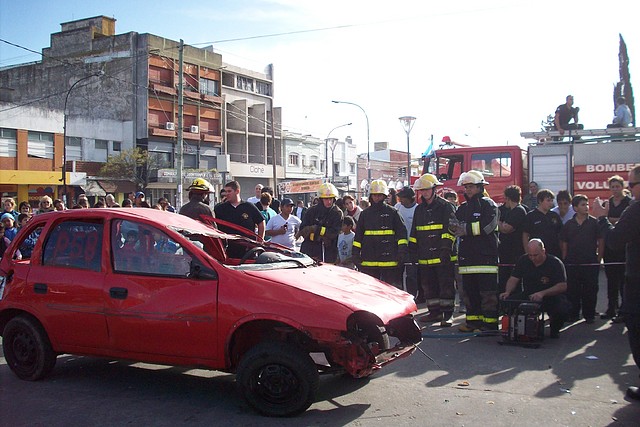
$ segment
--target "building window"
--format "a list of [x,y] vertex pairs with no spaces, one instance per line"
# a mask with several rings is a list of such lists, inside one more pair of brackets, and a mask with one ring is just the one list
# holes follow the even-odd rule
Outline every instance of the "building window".
[[219,85],[218,81],[204,78],[200,78],[200,93],[207,95],[215,96],[219,96]]
[[263,82],[258,80],[257,82],[256,80],[256,92],[263,95],[270,96],[271,94],[271,86],[269,83]]
[[67,137],[66,144],[66,160],[69,161],[78,160],[82,160],[82,138],[78,137]]
[[311,156],[310,159],[310,166],[315,169],[319,168],[318,167],[318,157],[316,156]]
[[338,162],[334,163],[334,174],[337,176],[341,175],[340,174],[340,164],[341,163]]
[[305,155],[301,155],[302,166],[305,167],[309,166],[307,162],[307,159]]
[[17,147],[16,130],[12,129],[6,129],[0,128],[0,157],[17,157]]
[[241,76],[237,76],[236,85],[237,88],[240,89],[247,91],[253,92],[253,79]]
[[118,141],[113,141],[112,144],[112,151],[116,152],[120,152],[121,150],[121,145],[122,143]]
[[296,153],[290,153],[289,156],[289,166],[299,166],[299,155]]
[[54,159],[54,136],[50,133],[36,132],[28,131],[28,156],[32,157],[50,159]]
[[356,164],[354,163],[349,163],[349,168],[350,174],[355,174],[356,172]]

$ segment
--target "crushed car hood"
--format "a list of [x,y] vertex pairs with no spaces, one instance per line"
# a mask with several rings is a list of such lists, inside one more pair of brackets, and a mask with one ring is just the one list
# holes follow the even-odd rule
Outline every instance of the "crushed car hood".
[[246,274],[296,288],[334,301],[348,307],[354,311],[367,311],[376,315],[385,323],[394,318],[414,312],[417,308],[412,296],[392,286],[377,280],[367,275],[345,268],[326,264],[308,268],[262,271],[245,271]]

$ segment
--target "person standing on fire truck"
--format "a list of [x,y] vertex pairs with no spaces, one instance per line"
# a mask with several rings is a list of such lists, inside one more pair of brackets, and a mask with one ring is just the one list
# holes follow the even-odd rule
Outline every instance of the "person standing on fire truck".
[[498,329],[498,309],[497,286],[498,260],[498,246],[497,229],[499,218],[498,207],[492,199],[483,196],[484,186],[489,184],[480,171],[472,170],[461,175],[457,184],[464,187],[464,194],[466,201],[456,211],[455,217],[451,219],[449,229],[456,237],[460,237],[458,253],[459,271],[463,279],[463,284],[465,292],[466,316],[466,324],[459,327],[461,332],[467,332]]
[[362,211],[356,227],[352,253],[352,259],[360,271],[364,273],[402,289],[403,283],[402,278],[408,243],[406,227],[402,218],[396,209],[384,202],[388,194],[387,184],[382,180],[375,180],[371,182],[369,199],[371,203],[370,207]]
[[418,262],[420,283],[424,290],[428,309],[428,313],[419,320],[423,322],[433,322],[440,321],[440,326],[450,328],[455,302],[453,251],[455,237],[449,233],[449,221],[455,214],[455,209],[452,204],[436,194],[436,187],[443,185],[433,174],[424,174],[414,183],[414,189],[418,194],[418,205],[415,211],[409,241],[410,260]]

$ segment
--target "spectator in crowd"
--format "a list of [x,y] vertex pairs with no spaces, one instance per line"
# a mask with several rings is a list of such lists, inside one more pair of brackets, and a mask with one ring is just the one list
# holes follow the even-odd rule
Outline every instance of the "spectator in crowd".
[[[558,258],[546,253],[543,242],[539,239],[532,239],[527,245],[527,253],[519,258],[506,284],[505,292],[500,294],[500,299],[506,301],[510,299],[516,301],[529,300],[533,302],[541,303],[542,309],[550,316],[550,338],[559,338],[559,333],[569,314],[570,304],[565,295],[567,288],[567,278],[563,264]],[[523,289],[519,287],[521,281]]]
[[214,214],[209,205],[209,197],[213,190],[213,188],[209,182],[202,178],[195,178],[188,188],[188,192],[189,202],[182,206],[179,213],[186,216],[201,222],[209,224],[212,223],[206,219],[208,218],[213,218]]
[[607,128],[616,128],[627,127],[631,124],[632,120],[632,116],[631,111],[629,107],[626,103],[625,97],[618,97],[616,101],[616,107],[612,124],[607,125]]
[[[237,181],[230,181],[225,184],[226,198],[226,202],[216,205],[214,208],[215,217],[234,224],[249,231],[248,235],[252,235],[257,234],[259,239],[264,239],[265,227],[265,223],[264,218],[258,209],[254,204],[242,201],[240,197],[241,187]],[[231,258],[242,258],[245,252],[245,247],[228,241],[227,256]],[[218,227],[221,231],[231,234],[240,234],[237,230],[219,223]]]
[[335,205],[343,212],[343,216],[345,215],[346,211],[346,209],[344,201],[342,198],[338,197],[335,202]]
[[[595,200],[593,212],[605,234],[606,245],[615,250],[626,248],[626,260],[624,294],[621,310],[628,332],[628,337],[634,361],[640,368],[640,202],[640,166],[636,166],[629,172],[628,185],[635,200],[621,215],[615,226],[606,218],[611,208],[608,202],[602,203],[598,198]],[[631,385],[627,390],[627,397],[636,400],[640,400],[640,387]]]
[[362,209],[356,204],[355,199],[352,195],[345,194],[342,199],[344,203],[345,211],[345,215],[352,217],[356,224],[359,219]]
[[454,205],[457,208],[459,204],[458,201],[458,196],[456,192],[452,191],[445,191],[443,194],[443,198]]
[[567,269],[568,295],[572,305],[570,321],[574,322],[578,320],[581,308],[585,321],[589,324],[594,322],[598,289],[598,273],[604,250],[604,240],[595,217],[589,215],[589,202],[586,196],[580,194],[572,197],[572,205],[576,213],[574,217],[564,225],[559,236],[563,260]]
[[362,212],[355,233],[352,254],[353,261],[360,271],[396,287],[402,289],[402,277],[404,269],[404,263],[407,257],[407,248],[408,242],[406,228],[401,216],[395,208],[386,203],[388,192],[387,184],[382,180],[375,180],[371,183],[370,192],[370,198],[371,206]]
[[522,200],[522,204],[526,207],[527,211],[531,211],[537,208],[538,204],[537,196],[539,189],[538,183],[534,181],[531,181],[528,186],[529,192],[524,196]]
[[[6,233],[5,226],[5,222],[0,220],[0,261],[4,256],[4,255],[10,245],[11,241],[5,234]],[[20,250],[17,250],[15,254],[15,258],[19,260],[23,257]],[[6,213],[2,216],[9,214],[10,213]]]
[[[266,223],[265,236],[269,238],[272,243],[276,243],[294,250],[296,240],[295,235],[300,231],[301,220],[292,214],[294,203],[292,199],[288,198],[284,198],[281,203],[281,211],[279,215],[272,211],[274,215],[268,220],[265,218]],[[263,206],[266,199],[264,195],[269,193],[263,193],[261,199]],[[270,209],[267,203],[267,209]]]
[[[619,306],[619,301],[622,296],[625,279],[625,253],[624,248],[618,250],[607,245],[604,252],[605,270],[607,281],[607,290],[608,304],[606,312],[601,317],[601,319],[611,319],[615,323],[620,323],[624,321],[617,313]],[[621,216],[623,211],[629,206],[631,199],[628,195],[624,193],[624,179],[618,175],[608,178],[608,183],[611,195],[608,201],[608,220],[613,226],[617,223]]]
[[62,211],[66,210],[66,206],[64,206],[64,203],[59,199],[54,199],[53,202],[54,210],[58,211]]
[[54,211],[53,202],[50,196],[45,195],[40,198],[39,203],[39,207],[38,214],[40,214]]
[[395,188],[389,188],[389,193],[386,200],[384,201],[391,206],[396,206],[398,202],[397,197],[397,192]]
[[167,198],[163,197],[162,197],[158,199],[158,205],[162,208],[160,209],[168,212],[175,213],[175,209],[171,204]]
[[0,216],[0,221],[4,226],[4,235],[10,242],[14,239],[16,235],[18,230],[16,226],[16,221],[12,213],[5,213]]
[[260,202],[260,198],[263,191],[264,186],[261,184],[257,184],[255,187],[255,196],[253,196],[249,197],[246,201],[249,203],[256,204]]
[[89,208],[89,203],[88,198],[84,195],[80,195],[77,200],[77,204],[76,204],[79,208],[84,209]]
[[320,186],[317,191],[317,203],[308,209],[302,220],[300,232],[296,235],[296,239],[303,237],[304,240],[299,251],[321,262],[334,263],[337,261],[337,238],[341,231],[343,219],[343,214],[341,210],[335,206],[335,201],[339,196],[338,192],[334,185],[330,183],[325,183]]
[[539,238],[543,241],[546,252],[559,258],[562,258],[559,241],[559,234],[562,227],[562,221],[559,215],[551,211],[554,204],[555,195],[552,191],[544,189],[537,192],[537,208],[529,212],[526,217],[523,229],[523,238],[522,245],[525,250],[528,243],[532,238]]
[[145,202],[146,196],[144,192],[140,191],[139,191],[135,193],[134,206],[135,207],[139,208],[140,207],[149,207],[148,203],[147,206],[143,206],[143,202]]
[[19,212],[15,210],[16,206],[16,203],[14,199],[10,197],[9,198],[5,198],[3,202],[3,210],[0,214],[1,215],[8,213],[12,214],[14,216],[14,220],[17,221],[17,216],[18,218]]
[[[270,206],[272,199],[271,195],[264,191],[261,195],[259,203],[256,206],[260,212],[264,219],[264,225],[268,224],[269,220],[277,215],[278,215]],[[265,240],[269,240],[272,238],[267,234],[265,232]]]
[[353,243],[355,235],[353,231],[355,224],[355,222],[353,218],[349,216],[345,216],[343,220],[341,232],[338,237],[338,258],[337,265],[351,269],[355,269],[352,256]]
[[463,281],[466,310],[465,324],[460,326],[459,330],[463,332],[484,331],[493,331],[498,329],[498,296],[497,291],[498,255],[498,246],[497,229],[499,217],[498,207],[492,199],[484,196],[484,186],[489,184],[480,171],[472,170],[461,174],[458,185],[463,187],[466,201],[462,203],[449,223],[449,230],[459,239],[458,256],[459,271]]
[[[411,228],[413,223],[414,215],[417,206],[415,190],[408,186],[404,186],[397,194],[399,201],[395,206],[403,220],[407,231],[407,236],[411,236]],[[416,303],[423,303],[426,301],[422,287],[418,282],[418,266],[412,263],[405,263],[404,267],[405,291],[414,296]]]
[[419,320],[428,323],[438,322],[441,327],[450,327],[455,305],[454,266],[453,262],[455,237],[449,233],[449,221],[455,214],[455,207],[444,199],[438,196],[436,192],[437,187],[442,185],[434,174],[424,174],[414,183],[414,187],[418,194],[419,203],[416,207],[411,220],[412,224],[409,236],[409,243],[410,261],[418,263],[420,281],[419,286],[423,288],[428,310],[427,314]]
[[123,200],[122,205],[123,208],[133,208],[133,202],[128,198]]
[[[275,198],[273,189],[270,187],[264,186],[261,194],[266,192],[267,193],[271,196],[271,202],[269,206],[270,208],[276,212],[276,214],[280,212],[280,201],[276,198]],[[259,199],[256,205],[256,207],[260,210],[261,210],[260,206],[257,206],[261,203]]]
[[307,210],[307,208],[306,208],[303,200],[300,199],[297,201],[297,205],[292,214],[302,220]]
[[498,275],[498,293],[503,293],[508,279],[511,277],[511,273],[516,262],[524,253],[522,233],[527,212],[526,208],[521,203],[521,190],[519,186],[515,185],[511,185],[504,189],[505,202],[500,208],[500,219],[498,223],[499,236],[499,246],[498,248],[500,265]]
[[33,214],[32,209],[32,208],[29,202],[25,201],[24,201],[20,203],[19,208],[19,213],[25,213],[31,215]]
[[22,213],[20,215],[19,213],[17,225],[18,229],[19,229],[25,226],[31,218],[31,215],[30,215]]
[[361,208],[363,210],[368,209],[366,208],[370,207],[370,202],[367,200],[364,199],[359,202],[360,209]]
[[117,203],[113,194],[107,194],[105,198],[105,201],[106,207],[112,208],[116,208],[121,206]]
[[572,197],[568,190],[560,190],[556,196],[557,206],[551,209],[551,212],[554,212],[559,215],[562,221],[563,225],[567,223],[575,215],[575,211],[571,203]]

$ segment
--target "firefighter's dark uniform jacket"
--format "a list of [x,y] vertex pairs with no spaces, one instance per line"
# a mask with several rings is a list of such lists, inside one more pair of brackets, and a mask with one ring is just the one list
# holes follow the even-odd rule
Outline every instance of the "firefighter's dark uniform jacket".
[[397,210],[384,202],[374,203],[369,207],[361,212],[356,228],[352,251],[354,262],[361,262],[362,267],[398,267],[406,256],[408,243],[406,227],[402,218]]
[[497,226],[499,218],[498,207],[492,199],[485,197],[480,193],[474,196],[460,206],[456,212],[456,218],[461,222],[466,223],[466,235],[460,237],[458,252],[458,262],[460,274],[467,274],[498,273],[498,247]]
[[343,215],[342,211],[334,204],[328,209],[323,204],[321,199],[317,204],[308,209],[303,218],[300,228],[302,230],[309,226],[311,231],[302,243],[300,251],[311,257],[319,260],[323,260],[323,249],[324,251],[324,261],[331,263],[335,262],[338,256],[337,239],[342,227]]
[[[422,266],[436,266],[448,261],[455,261],[455,255],[453,251],[455,239],[454,235],[449,232],[449,222],[451,215],[455,213],[455,207],[443,198],[436,196],[430,205],[422,203],[417,206],[414,213],[411,235],[409,239],[409,249],[410,259]],[[448,260],[442,260],[443,255],[451,258]]]

